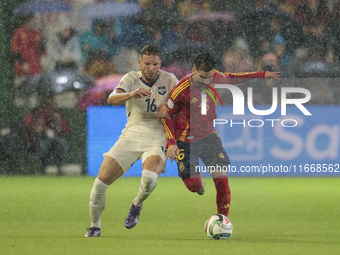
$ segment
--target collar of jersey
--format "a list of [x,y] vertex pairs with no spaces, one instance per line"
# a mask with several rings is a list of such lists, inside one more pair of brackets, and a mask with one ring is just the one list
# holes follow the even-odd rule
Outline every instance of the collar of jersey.
[[146,85],[151,88],[157,81],[159,77],[159,73],[156,78],[153,82],[149,83],[145,81],[141,76],[140,79],[145,85]]

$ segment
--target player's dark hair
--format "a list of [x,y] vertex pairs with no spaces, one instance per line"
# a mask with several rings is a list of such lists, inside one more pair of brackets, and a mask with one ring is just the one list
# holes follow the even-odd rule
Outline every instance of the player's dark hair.
[[194,61],[194,65],[197,70],[201,70],[205,72],[208,72],[214,69],[215,67],[215,61],[214,59],[209,53],[205,52],[201,52],[194,56],[193,63]]
[[150,45],[150,44],[145,46],[141,49],[140,53],[141,57],[143,55],[154,55],[159,57],[160,59],[161,57],[161,52],[157,45]]

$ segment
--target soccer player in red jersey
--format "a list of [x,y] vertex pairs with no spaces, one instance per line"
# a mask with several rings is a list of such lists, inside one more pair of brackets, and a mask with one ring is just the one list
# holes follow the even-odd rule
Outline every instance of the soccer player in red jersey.
[[[229,73],[221,73],[215,70],[215,61],[211,55],[205,52],[197,54],[194,58],[194,62],[193,73],[184,77],[172,90],[167,103],[161,110],[159,114],[160,118],[164,117],[163,122],[165,133],[167,137],[167,155],[171,161],[177,160],[178,172],[188,189],[193,192],[203,195],[205,190],[205,185],[201,178],[200,171],[196,171],[199,164],[199,157],[208,168],[218,166],[225,170],[230,163],[229,158],[222,145],[221,140],[215,131],[213,123],[216,118],[216,106],[213,100],[206,99],[206,114],[202,115],[201,94],[203,90],[212,95],[215,92],[213,86],[214,79],[221,78],[226,79],[225,83],[233,84],[243,82],[247,79],[256,78],[276,78],[280,77],[278,72],[270,72],[260,71],[256,72],[235,74]],[[230,204],[230,192],[227,173],[226,171],[211,171],[210,173],[213,179],[217,193],[216,200],[218,213],[228,216]]]

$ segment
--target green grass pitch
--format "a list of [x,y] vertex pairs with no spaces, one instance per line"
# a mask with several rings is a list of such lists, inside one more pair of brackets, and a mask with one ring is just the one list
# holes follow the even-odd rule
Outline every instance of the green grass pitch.
[[159,178],[157,188],[145,203],[137,226],[129,230],[124,228],[124,220],[134,197],[137,193],[140,178],[121,178],[110,187],[107,194],[107,205],[102,217],[102,236],[98,238],[84,238],[86,227],[90,227],[88,207],[89,194],[95,178],[83,177],[70,177],[0,176],[0,219],[1,223],[0,242],[0,254],[18,254],[22,255],[39,254],[163,254],[239,254],[286,254],[340,254],[340,178],[230,178],[232,196],[230,213],[229,215],[234,227],[233,237],[228,240],[211,240],[204,234],[204,224],[208,217],[216,213],[215,192],[212,179],[206,179],[206,194],[202,196],[190,193],[179,178]]

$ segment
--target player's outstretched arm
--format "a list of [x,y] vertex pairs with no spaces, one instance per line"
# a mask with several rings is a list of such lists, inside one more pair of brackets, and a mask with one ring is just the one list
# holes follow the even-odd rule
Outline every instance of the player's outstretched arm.
[[131,92],[126,93],[123,89],[118,88],[113,91],[110,95],[107,100],[107,103],[110,105],[120,105],[131,98],[142,98],[146,96],[151,96],[151,91],[148,90],[144,88],[141,87]]
[[170,119],[171,117],[168,112],[167,104],[165,102],[161,107],[158,114],[158,119],[162,124],[162,118]]
[[177,156],[179,149],[177,145],[170,145],[167,150],[167,157],[171,160],[169,161],[173,162],[173,160],[177,160]]
[[274,78],[278,79],[280,76],[280,72],[270,72],[266,71],[265,76],[265,78]]

